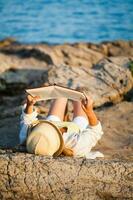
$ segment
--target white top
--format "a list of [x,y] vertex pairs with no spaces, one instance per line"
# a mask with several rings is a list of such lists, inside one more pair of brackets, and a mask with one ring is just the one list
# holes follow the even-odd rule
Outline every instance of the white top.
[[[89,125],[85,130],[81,131],[78,133],[71,133],[67,132],[63,133],[63,137],[64,141],[66,147],[72,148],[74,152],[74,155],[80,157],[84,157],[88,158],[93,159],[97,157],[103,157],[105,156],[101,153],[97,151],[93,152],[91,151],[92,147],[94,147],[103,134],[103,133],[100,121],[96,126],[91,126]],[[20,124],[20,131],[19,135],[20,143],[21,144],[26,140],[28,127],[34,122],[39,119],[37,117],[38,114],[36,110],[34,110],[34,112],[30,114],[26,114],[24,111],[24,110],[25,105],[22,110],[22,113],[20,119],[21,119]]]

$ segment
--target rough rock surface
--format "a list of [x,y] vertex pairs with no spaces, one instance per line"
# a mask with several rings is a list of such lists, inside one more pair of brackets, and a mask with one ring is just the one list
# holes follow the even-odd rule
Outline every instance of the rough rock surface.
[[125,93],[126,93],[132,88],[133,84],[133,79],[131,73],[128,68],[123,67],[112,62],[111,60],[104,59],[99,62],[91,69],[83,67],[74,68],[70,66],[53,66],[48,72],[47,81],[50,85],[55,83],[61,85],[68,86],[74,88],[78,86],[82,87],[85,89],[86,93],[90,93],[93,94],[94,101],[95,103],[95,107],[101,106],[102,105],[106,103],[120,101]]
[[[133,57],[133,41],[120,41],[108,42],[104,42],[100,44],[84,43],[71,44],[53,45],[41,44],[27,45],[21,44],[13,40],[9,39],[0,42],[0,54],[8,57],[3,58],[4,63],[6,62],[8,66],[9,65],[11,64],[14,67],[18,66],[18,64],[24,67],[24,66],[28,65],[29,66],[44,66],[53,64],[55,65],[66,64],[64,65],[76,66],[76,67],[80,66],[91,67],[103,58],[106,57],[114,56],[118,56]],[[5,61],[9,59],[10,59],[10,64],[8,61]]]
[[97,115],[102,123],[104,134],[100,141],[99,141],[95,147],[96,150],[100,149],[99,150],[104,153],[105,157],[116,155],[122,159],[124,159],[124,158],[133,161],[133,102],[129,102],[125,101],[109,107],[107,109],[106,107],[102,108],[101,108],[96,111]]
[[9,153],[1,152],[0,157],[0,200],[11,199],[9,200],[20,199],[18,200],[25,199],[39,200],[48,199],[72,199],[79,200],[89,199],[93,200],[112,199],[132,199],[133,195],[133,181],[132,177],[133,169],[133,164],[128,161],[123,161],[121,162],[117,159],[112,160],[108,161],[104,160],[99,160],[95,161],[83,159],[63,158],[54,159],[20,153]]
[[0,75],[0,91],[1,93],[14,94],[18,93],[20,94],[25,89],[29,87],[37,87],[38,85],[42,85],[44,83],[45,77],[47,74],[47,70],[43,69],[42,70],[36,69],[20,69],[22,70],[14,69],[9,69],[9,70],[5,72]]
[[[116,199],[133,199],[133,179],[132,177],[133,171],[133,91],[132,87],[133,79],[129,67],[133,61],[133,42],[118,41],[110,42],[104,42],[100,44],[84,43],[57,45],[38,44],[32,45],[21,44],[11,39],[0,41],[0,137],[0,148],[5,149],[9,148],[13,150],[0,150],[0,199],[62,199],[94,199],[98,200],[105,199],[109,200]],[[24,89],[28,87],[37,87],[45,83],[55,83],[75,88],[77,86],[83,87],[87,93],[92,93],[95,104],[96,112],[103,125],[104,135],[94,148],[94,150],[99,150],[105,155],[104,159],[90,160],[72,158],[60,157],[56,159],[32,155],[20,152],[13,147],[18,144],[19,118],[21,110],[20,105],[24,103],[25,95]],[[41,117],[46,114],[50,105],[49,101],[38,104]],[[71,102],[70,103],[69,112],[71,115],[72,109]]]
[[133,83],[133,78],[130,71],[127,66],[130,60],[123,58],[123,65],[115,64],[114,62],[118,63],[121,58],[116,58],[113,63],[113,59],[109,60],[110,59],[103,59],[100,61],[90,69],[82,66],[80,67],[73,67],[65,65],[57,65],[59,66],[51,65],[47,68],[41,69],[28,68],[18,69],[10,69],[0,74],[0,92],[5,93],[11,94],[20,93],[26,88],[31,87],[36,87],[44,84],[45,83],[52,84],[56,83],[56,84],[74,88],[78,86],[85,88],[86,93],[93,94],[95,104],[95,108],[109,102],[116,102],[120,101],[127,92],[132,89]]

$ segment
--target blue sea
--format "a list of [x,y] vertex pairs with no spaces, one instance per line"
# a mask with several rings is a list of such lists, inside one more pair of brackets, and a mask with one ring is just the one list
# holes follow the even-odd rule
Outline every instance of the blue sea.
[[93,42],[98,43],[104,41],[109,41],[116,40],[120,39],[129,40],[133,39],[133,0],[25,0],[27,1],[19,0],[0,0],[0,39],[3,39],[7,37],[15,37],[18,41],[26,43],[33,43],[44,42],[52,44],[70,42],[68,43],[81,42]]

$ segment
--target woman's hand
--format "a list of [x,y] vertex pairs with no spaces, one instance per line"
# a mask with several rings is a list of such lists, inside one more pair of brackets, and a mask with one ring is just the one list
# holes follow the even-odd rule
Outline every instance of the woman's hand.
[[92,98],[90,96],[86,96],[86,99],[84,99],[80,102],[82,103],[82,108],[86,114],[88,111],[94,110],[93,109],[93,103],[94,103]]
[[86,96],[86,99],[83,99],[81,103],[82,107],[88,118],[89,124],[91,126],[96,126],[98,124],[98,120],[93,110],[93,100],[90,96]]
[[30,95],[28,95],[26,100],[27,102],[26,108],[25,111],[26,114],[31,114],[33,112],[33,108],[34,104],[41,98],[38,96],[33,97]]
[[27,97],[27,105],[32,106],[41,98],[39,96],[31,97],[33,96],[29,95]]

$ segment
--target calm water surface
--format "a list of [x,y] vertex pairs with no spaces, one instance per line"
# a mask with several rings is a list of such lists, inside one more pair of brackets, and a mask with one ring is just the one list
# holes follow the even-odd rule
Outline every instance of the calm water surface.
[[129,40],[133,39],[133,0],[70,0],[28,0],[24,1],[20,0],[0,0],[0,39],[7,37],[15,37],[17,40],[28,43],[42,42],[54,43],[75,42],[84,41],[99,42],[109,40],[124,39]]

